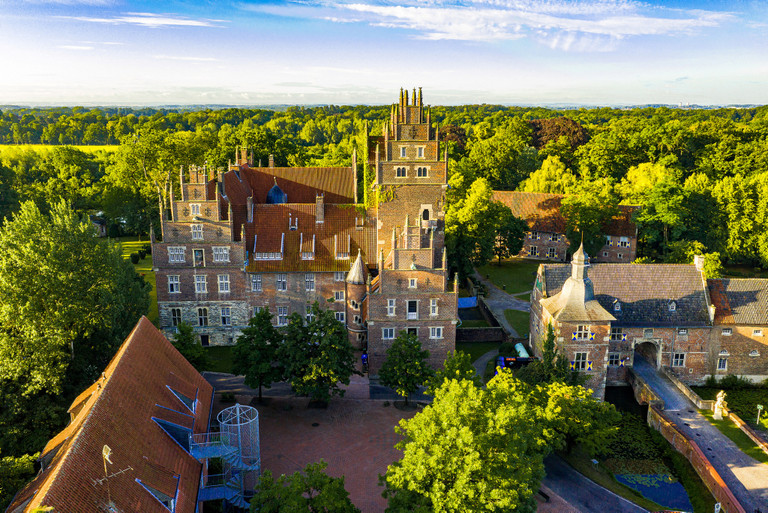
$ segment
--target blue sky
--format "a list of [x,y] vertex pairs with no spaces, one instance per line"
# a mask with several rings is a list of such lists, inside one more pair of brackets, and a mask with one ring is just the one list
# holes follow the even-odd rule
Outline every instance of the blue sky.
[[248,1],[182,0],[163,2],[106,0],[0,1],[0,104],[243,104],[385,104],[395,101],[400,87],[423,87],[425,101],[432,104],[492,103],[519,104],[571,103],[605,105],[658,103],[737,104],[768,104],[768,1],[706,1],[638,2],[630,0],[352,0]]

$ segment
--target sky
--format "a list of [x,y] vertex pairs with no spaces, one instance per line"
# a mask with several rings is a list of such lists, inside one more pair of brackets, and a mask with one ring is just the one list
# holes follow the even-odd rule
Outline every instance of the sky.
[[423,87],[424,103],[438,105],[493,103],[516,105],[576,104],[581,105],[693,104],[705,105],[768,104],[768,0],[747,1],[683,0],[666,2],[622,0],[318,0],[272,1],[182,0],[163,2],[108,0],[0,0],[0,105],[161,105],[196,104],[257,105],[282,104],[387,104],[396,102],[400,88]]

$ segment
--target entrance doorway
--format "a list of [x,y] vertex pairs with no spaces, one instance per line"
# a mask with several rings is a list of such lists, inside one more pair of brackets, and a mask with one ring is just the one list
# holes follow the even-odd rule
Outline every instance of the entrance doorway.
[[634,360],[635,362],[640,358],[644,359],[644,360],[655,368],[659,368],[658,348],[655,342],[646,341],[646,342],[639,343],[635,346],[634,353]]
[[204,348],[205,347],[209,346],[209,335],[202,334],[204,335],[200,335],[200,338],[201,344]]

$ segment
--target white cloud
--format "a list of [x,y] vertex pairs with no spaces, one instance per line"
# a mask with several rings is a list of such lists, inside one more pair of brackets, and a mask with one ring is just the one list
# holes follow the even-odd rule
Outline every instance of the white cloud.
[[93,23],[116,24],[130,24],[142,26],[150,28],[173,27],[221,27],[220,23],[228,21],[226,20],[210,19],[196,19],[170,14],[142,13],[124,13],[117,16],[109,17],[71,16],[60,16],[63,18]]
[[200,62],[214,62],[219,60],[211,57],[203,57],[185,56],[163,55],[154,55],[154,59],[169,60],[189,61]]
[[87,51],[92,50],[95,48],[93,46],[75,45],[60,45],[56,47],[58,48],[67,50],[80,51]]

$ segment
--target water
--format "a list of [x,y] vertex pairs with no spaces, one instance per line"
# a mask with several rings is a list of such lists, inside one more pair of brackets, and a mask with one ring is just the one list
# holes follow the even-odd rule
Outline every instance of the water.
[[667,508],[678,511],[693,511],[693,507],[691,504],[685,489],[680,482],[673,479],[672,476],[657,474],[651,475],[629,474],[622,475],[616,474],[615,478],[621,483],[639,492],[642,496],[655,502]]

